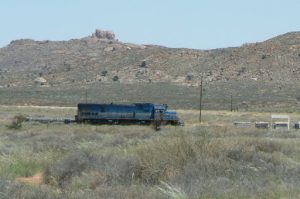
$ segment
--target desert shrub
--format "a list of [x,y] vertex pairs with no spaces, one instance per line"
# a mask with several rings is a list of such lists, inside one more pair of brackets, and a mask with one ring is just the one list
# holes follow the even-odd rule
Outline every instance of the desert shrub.
[[66,152],[77,149],[79,144],[88,142],[89,143],[94,142],[99,144],[102,140],[103,139],[101,134],[93,132],[88,132],[76,133],[72,134],[64,132],[48,132],[50,133],[45,133],[38,135],[31,139],[26,140],[33,148],[35,152],[40,152],[49,150],[52,151],[57,151]]
[[15,198],[16,199],[42,199],[40,198],[47,199],[55,199],[62,198],[57,191],[52,190],[48,187],[33,187],[28,185],[20,184],[10,181],[6,179],[1,179],[0,177],[0,198],[7,199]]
[[65,192],[64,197],[70,199],[77,199],[81,198],[92,199],[97,199],[101,198],[110,199],[123,199],[127,198],[134,199],[141,199],[139,198],[148,199],[158,198],[161,199],[170,199],[170,197],[169,196],[162,193],[155,187],[151,187],[142,185],[131,185],[129,186],[118,185],[114,186],[101,186],[96,189],[92,191],[88,190],[79,190],[81,191],[75,190],[77,189],[71,191]]
[[104,156],[94,156],[92,161],[91,162],[90,166],[90,170],[97,173],[102,175],[102,178],[100,178],[96,179],[95,183],[99,185],[119,185],[117,184],[126,185],[131,185],[133,181],[140,180],[143,168],[140,162],[137,158],[133,157],[121,157],[113,155],[106,155]]
[[149,129],[147,126],[147,129],[138,129],[141,131],[134,131],[132,130],[122,133],[123,137],[127,138],[128,139],[137,139],[139,140],[148,139],[156,135],[155,133],[154,135],[152,129]]
[[101,76],[104,76],[104,78],[107,74],[108,72],[109,71],[105,70],[101,72]]
[[74,148],[74,144],[70,136],[56,135],[52,134],[48,135],[49,134],[42,134],[44,135],[37,136],[34,139],[28,140],[28,144],[30,144],[31,145],[34,152],[53,151],[59,151],[63,152],[71,149]]
[[116,199],[120,198],[129,198],[136,199],[143,198],[148,199],[157,198],[166,199],[171,197],[165,195],[157,190],[155,187],[149,187],[141,185],[123,186],[107,186],[99,187],[93,191],[89,190],[84,190],[70,189],[62,191],[62,192],[52,188],[51,186],[45,186],[35,187],[27,185],[17,183],[10,181],[6,179],[0,178],[0,198],[7,199],[15,198],[16,199],[78,199],[84,198],[89,199],[108,198],[112,198]]
[[[279,183],[288,182],[283,178],[284,171],[288,168],[276,155],[257,150],[252,146],[250,144],[241,142],[236,145],[238,146],[231,145],[228,150],[226,144],[218,143],[220,145],[218,149],[210,151],[213,146],[207,146],[208,150],[198,154],[195,161],[188,161],[182,170],[170,178],[169,182],[182,188],[182,189],[190,198],[207,198],[208,193],[212,199],[231,190],[235,193],[244,193],[248,197],[257,190],[266,189],[272,185],[272,181],[276,178]],[[238,184],[239,190],[235,189]],[[292,173],[296,174],[295,169]]]
[[103,139],[103,135],[99,133],[88,131],[90,132],[83,132],[75,134],[76,135],[72,137],[72,142],[76,142],[91,141],[101,142]]
[[111,79],[114,81],[118,81],[119,79],[119,77],[117,76],[115,76]]
[[30,176],[36,173],[37,171],[42,170],[44,165],[41,163],[31,159],[26,159],[18,158],[10,164],[6,170],[7,174],[9,174],[13,176],[26,176],[24,177]]
[[27,120],[26,116],[19,114],[15,116],[14,117],[12,120],[11,124],[7,126],[9,129],[21,129],[22,127],[22,123]]
[[243,67],[236,72],[238,72],[237,75],[240,76],[242,74],[246,72],[246,67]]
[[[182,190],[186,193],[192,198],[202,198],[200,197],[204,192],[209,192],[208,189],[213,189],[219,187],[224,187],[218,191],[221,191],[229,187],[224,183],[230,181],[230,176],[226,176],[226,171],[230,170],[231,166],[230,162],[224,157],[213,157],[203,154],[198,156],[196,160],[187,162],[183,169],[175,175],[170,177],[169,182],[182,188]],[[212,185],[212,182],[214,182],[218,179],[222,179],[218,184]]]
[[90,156],[89,153],[82,151],[78,151],[73,153],[64,159],[53,164],[48,166],[45,171],[45,183],[48,184],[57,185],[62,188],[70,181],[73,176],[80,175],[82,171],[84,171],[89,165],[90,160]]
[[142,61],[142,63],[140,65],[141,68],[146,68],[147,66],[146,61]]
[[183,168],[190,162],[196,162],[198,154],[203,153],[204,149],[205,142],[203,142],[204,137],[200,136],[196,138],[191,136],[188,132],[186,135],[181,135],[176,138],[168,138],[160,140],[156,140],[149,144],[143,146],[136,151],[142,162],[143,168],[141,178],[145,184],[158,184],[160,180],[166,181],[171,177],[182,171]]
[[124,146],[126,144],[126,140],[123,136],[119,135],[115,135],[113,138],[103,145],[107,147],[111,147]]
[[[141,159],[143,167],[141,173],[141,179],[145,183],[158,185],[160,180],[166,181],[179,188],[191,198],[210,198],[221,197],[224,193],[230,193],[239,197],[248,197],[260,190],[262,195],[268,194],[265,191],[278,186],[274,184],[274,180],[280,184],[299,184],[297,171],[300,167],[292,162],[288,163],[283,158],[283,148],[282,143],[272,140],[251,138],[249,139],[231,138],[227,140],[212,137],[212,132],[199,132],[186,132],[181,136],[174,134],[172,138],[168,137],[159,139],[144,145],[139,148],[137,153]],[[239,189],[235,188],[238,184]]]
[[266,140],[262,140],[260,141],[256,141],[256,143],[252,143],[255,147],[257,150],[268,153],[272,153],[277,151],[281,151],[282,147],[283,146],[279,143],[274,141]]
[[125,185],[130,185],[134,181],[140,179],[142,167],[138,159],[131,157],[122,157],[111,155],[97,156],[85,151],[78,151],[69,155],[65,158],[48,166],[45,172],[45,183],[55,185],[64,188],[70,183],[73,177],[79,176],[83,173],[91,173],[95,176],[90,179],[94,188],[100,185],[116,185],[120,184]]
[[[38,171],[42,171],[45,165],[45,162],[37,157],[33,157],[29,156],[32,154],[25,153],[21,154],[17,153],[19,154],[11,154],[6,157],[7,156],[0,156],[0,174],[1,176],[5,176],[10,179],[17,177],[21,177],[19,176],[25,177],[33,175]],[[21,150],[23,149],[21,148],[17,148]]]
[[169,198],[181,199],[189,198],[188,197],[184,192],[168,183],[162,181],[160,182],[161,186],[158,186],[158,190],[165,194],[165,195],[171,197]]
[[194,76],[193,74],[187,74],[186,76],[186,80],[190,81],[193,80]]

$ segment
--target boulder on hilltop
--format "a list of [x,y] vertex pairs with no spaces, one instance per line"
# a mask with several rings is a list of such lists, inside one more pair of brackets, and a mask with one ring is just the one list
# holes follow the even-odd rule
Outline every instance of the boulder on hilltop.
[[113,31],[106,30],[96,29],[95,33],[92,34],[92,38],[102,39],[115,40],[115,35]]
[[47,84],[47,80],[45,78],[41,77],[37,77],[34,81],[36,85],[41,85],[42,86]]

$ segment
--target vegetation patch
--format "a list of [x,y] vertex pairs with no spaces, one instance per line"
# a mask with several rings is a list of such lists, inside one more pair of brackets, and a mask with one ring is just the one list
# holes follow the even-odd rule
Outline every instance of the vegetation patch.
[[16,129],[18,130],[22,128],[22,123],[27,120],[26,116],[19,114],[15,116],[14,116],[12,120],[10,125],[7,125],[7,128],[12,129]]
[[26,177],[31,176],[38,172],[43,170],[45,166],[44,162],[38,160],[29,156],[26,157],[18,155],[14,155],[11,157],[7,156],[1,157],[1,168],[0,172],[2,176],[6,176],[10,178],[14,178],[19,176],[23,176]]
[[[232,121],[239,119],[264,119],[269,114],[214,111],[204,111],[202,124],[198,123],[198,111],[190,111],[180,110],[179,115],[187,124],[183,127],[164,126],[157,132],[147,126],[82,125],[46,124],[23,123],[24,128],[17,131],[7,129],[5,125],[0,126],[0,197],[21,198],[96,198],[169,198],[295,198],[299,196],[300,177],[299,150],[300,152],[299,133],[295,129],[290,132],[237,128],[232,125]],[[42,185],[34,186],[27,184],[28,181],[35,181],[43,179]],[[17,110],[5,111],[10,115],[16,115]],[[30,109],[30,112],[40,114],[40,110]],[[46,113],[55,115],[61,113],[53,111]],[[40,179],[38,174],[44,174]],[[290,117],[297,118],[297,114]]]

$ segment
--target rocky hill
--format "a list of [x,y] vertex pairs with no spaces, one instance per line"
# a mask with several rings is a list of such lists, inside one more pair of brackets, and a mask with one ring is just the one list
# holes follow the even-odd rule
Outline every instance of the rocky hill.
[[[163,97],[183,100],[182,104],[191,104],[187,107],[196,107],[198,89],[200,76],[203,76],[203,80],[206,87],[206,96],[208,103],[221,104],[227,102],[229,96],[233,95],[240,104],[264,104],[274,100],[279,103],[287,101],[291,103],[298,102],[297,90],[300,77],[300,32],[294,32],[285,34],[260,43],[245,44],[240,47],[209,50],[181,49],[169,48],[161,46],[128,44],[117,40],[114,33],[110,31],[97,30],[91,36],[79,39],[72,39],[68,41],[36,41],[28,39],[24,39],[13,41],[7,46],[0,49],[0,86],[3,92],[16,94],[18,90],[23,91],[27,89],[29,91],[38,90],[39,92],[66,89],[73,89],[74,93],[82,93],[83,89],[104,88],[113,91],[118,88],[125,93],[126,87],[131,95],[136,95],[132,88],[139,88],[137,92],[145,92],[144,89],[153,91],[154,95],[160,90],[165,90],[158,96],[163,96],[166,90],[174,90],[179,92],[177,98],[171,95]],[[110,99],[113,95],[118,101],[136,101],[140,98],[135,98],[128,94],[122,98],[123,94],[109,94],[107,90],[102,90],[108,99],[104,99],[102,95],[95,95],[93,101]],[[160,97],[142,98],[143,101],[163,101]],[[32,103],[32,99],[28,96],[28,101],[15,101],[22,103]],[[0,102],[9,103],[2,95]],[[181,99],[183,93],[189,91],[189,94],[184,96],[185,100]],[[215,106],[206,105],[210,108]],[[55,102],[46,101],[51,104]],[[287,100],[283,98],[289,96]],[[253,95],[249,95],[251,91]]]

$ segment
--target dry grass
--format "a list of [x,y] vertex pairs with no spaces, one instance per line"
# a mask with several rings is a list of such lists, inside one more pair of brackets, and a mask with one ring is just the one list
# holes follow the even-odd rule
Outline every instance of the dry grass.
[[[231,124],[236,120],[269,120],[270,113],[254,113],[248,112],[234,113],[223,111],[203,111],[203,124],[198,123],[198,111],[186,110],[180,110],[179,115],[186,123],[185,127],[164,126],[158,133],[148,126],[118,126],[104,125],[98,126],[86,125],[42,124],[24,123],[20,130],[8,129],[5,125],[10,122],[3,113],[0,116],[0,187],[1,197],[9,196],[15,198],[141,198],[206,198],[299,198],[300,174],[300,134],[295,129],[289,132],[238,128]],[[1,107],[8,115],[21,114],[42,114],[45,109],[37,107]],[[44,183],[36,187],[21,184],[19,179],[28,179],[35,174],[44,172]],[[72,114],[75,109],[46,109],[48,116],[65,113]],[[299,116],[295,114],[290,114],[293,120],[298,120]]]

